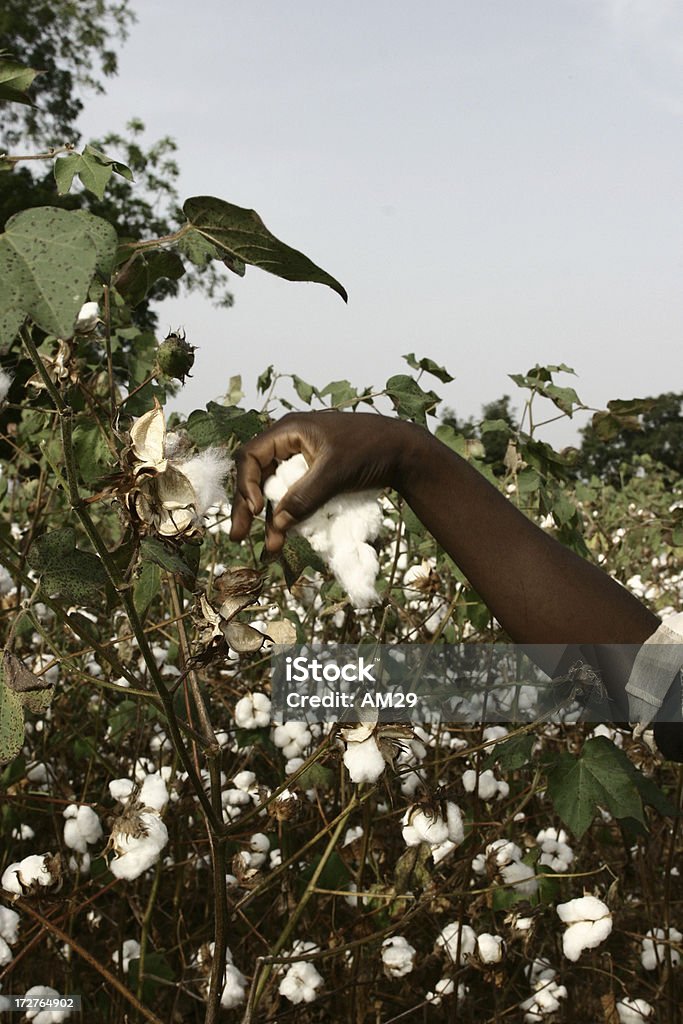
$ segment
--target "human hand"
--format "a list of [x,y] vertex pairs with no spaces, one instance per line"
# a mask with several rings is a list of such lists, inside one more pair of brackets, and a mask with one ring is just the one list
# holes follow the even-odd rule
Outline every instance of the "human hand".
[[426,432],[404,421],[369,413],[346,413],[332,411],[288,414],[267,430],[242,446],[235,455],[237,471],[236,490],[233,501],[231,539],[240,541],[248,534],[253,519],[264,507],[263,484],[275,472],[278,463],[298,453],[303,454],[310,470],[287,491],[274,510],[266,529],[266,546],[270,552],[280,551],[288,530],[339,493],[398,485],[403,460],[418,438],[428,438]]

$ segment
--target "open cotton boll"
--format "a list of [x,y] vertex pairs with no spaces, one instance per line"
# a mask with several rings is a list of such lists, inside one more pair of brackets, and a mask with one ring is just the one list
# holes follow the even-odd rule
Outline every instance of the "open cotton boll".
[[90,806],[71,804],[64,810],[63,815],[66,820],[64,827],[64,841],[66,846],[84,855],[87,851],[87,845],[96,843],[103,837],[103,831],[99,818],[96,813]]
[[413,970],[416,951],[403,936],[393,936],[383,940],[381,953],[385,975],[389,978],[399,978],[409,974]]
[[651,971],[666,964],[670,955],[671,967],[676,967],[680,962],[682,954],[669,943],[680,944],[683,940],[683,936],[680,931],[673,927],[667,930],[658,928],[648,931],[642,943],[641,962],[644,969]]
[[484,963],[497,963],[501,961],[503,957],[503,941],[502,937],[488,933],[482,933],[477,938],[477,949],[480,960]]
[[[138,941],[133,939],[123,941],[121,953],[122,955],[122,969],[124,973],[128,973],[131,960],[139,959],[140,953],[140,945]],[[119,961],[119,949],[112,954],[112,961],[118,965]]]
[[140,791],[139,798],[141,805],[149,809],[159,812],[163,811],[169,799],[168,789],[163,778],[160,773],[152,773],[145,776]]
[[51,853],[43,855],[29,855],[21,861],[13,863],[5,870],[0,881],[0,888],[22,896],[25,890],[31,887],[51,887],[56,881],[48,866],[48,860],[52,857]]
[[211,506],[222,504],[226,497],[223,483],[232,465],[232,460],[226,452],[218,448],[211,447],[194,456],[188,460],[177,464],[177,468],[181,471],[190,482],[195,493],[196,497],[195,509],[198,516],[203,516]]
[[613,922],[609,909],[603,902],[592,896],[585,896],[557,906],[557,914],[563,922],[569,925],[563,936],[563,953],[570,960],[576,963],[584,950],[595,948],[603,942],[611,933]]
[[12,379],[4,370],[0,369],[0,405],[4,402],[11,386]]
[[235,706],[234,713],[235,723],[239,728],[252,729],[265,728],[270,724],[271,712],[271,701],[266,695],[260,692],[247,694],[239,700]]
[[[356,608],[365,608],[377,602],[378,598],[375,586],[379,565],[377,554],[369,543],[377,537],[382,524],[382,512],[375,493],[367,491],[336,496],[296,527],[296,531],[306,538],[317,553],[325,560]],[[276,473],[267,480],[264,487],[265,496],[274,504],[278,503],[290,487],[308,472],[308,464],[301,453],[279,464]]]
[[476,946],[476,934],[472,928],[459,922],[454,922],[445,926],[436,938],[436,946],[445,951],[451,960],[459,966],[463,965],[469,956],[474,953]]
[[[313,1002],[316,997],[317,989],[323,985],[324,980],[311,961],[295,961],[288,969],[279,986],[279,993],[294,1004]],[[317,949],[316,944],[312,942],[297,940],[292,946],[292,954],[312,952]]]
[[[71,1008],[60,1009],[34,1008],[26,1011],[26,1019],[34,1024],[61,1024],[71,1016],[72,1012]],[[30,988],[25,994],[25,998],[39,1000],[44,999],[58,999],[60,995],[53,987],[37,985]]]
[[0,905],[0,937],[9,945],[15,944],[18,940],[18,934],[20,918],[18,914],[13,910]]
[[385,768],[385,760],[373,735],[360,742],[349,741],[343,757],[344,763],[349,772],[351,781],[358,784],[366,782],[373,783],[379,779]]
[[616,1003],[616,1008],[619,1020],[619,1024],[641,1024],[654,1016],[654,1008],[643,999],[634,999],[626,998]]
[[156,863],[162,850],[168,844],[168,832],[164,823],[155,811],[140,811],[139,816],[139,824],[138,829],[141,834],[126,833],[121,831],[112,833],[112,846],[116,853],[116,857],[109,864],[110,871],[118,878],[134,880]]

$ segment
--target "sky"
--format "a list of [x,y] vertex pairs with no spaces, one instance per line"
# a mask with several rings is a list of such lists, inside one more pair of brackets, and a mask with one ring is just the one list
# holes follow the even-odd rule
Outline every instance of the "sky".
[[[586,405],[599,409],[609,400],[681,390],[683,306],[682,220],[683,8],[676,0],[432,0],[419,4],[395,0],[231,2],[227,0],[132,0],[138,21],[120,52],[120,75],[108,83],[106,96],[89,98],[81,124],[86,140],[123,127],[131,116],[145,121],[148,141],[170,134],[177,140],[181,196],[212,195],[256,210],[276,237],[301,250],[345,285],[349,305],[323,285],[282,281],[253,267],[231,283],[235,307],[217,310],[202,295],[183,295],[159,307],[161,328],[183,327],[198,349],[194,375],[175,405],[187,412],[225,394],[230,376],[241,373],[248,403],[255,402],[255,377],[270,364],[321,386],[338,378],[379,389],[389,376],[406,371],[405,352],[429,357],[450,369],[454,383],[425,380],[460,415],[478,414],[482,404],[508,392],[519,410],[525,397],[507,377],[539,364],[565,363],[579,376],[559,375],[557,383],[574,385]],[[576,427],[561,424],[540,434],[555,443],[570,443]],[[538,407],[536,421],[553,415],[554,409]]]

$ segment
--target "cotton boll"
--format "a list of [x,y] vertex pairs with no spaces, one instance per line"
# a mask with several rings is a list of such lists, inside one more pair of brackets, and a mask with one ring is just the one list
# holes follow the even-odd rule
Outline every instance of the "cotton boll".
[[6,399],[13,379],[2,369],[0,369],[0,406]]
[[408,846],[419,845],[422,841],[435,845],[442,843],[448,838],[448,824],[439,814],[431,814],[419,809],[411,808],[406,813],[402,819],[404,823],[403,837]]
[[[427,1002],[435,1006],[440,1005],[444,996],[451,995],[455,990],[455,981],[451,978],[442,978],[437,983],[434,991],[427,991],[425,998]],[[459,998],[463,998],[466,993],[464,986],[460,985],[458,989]]]
[[9,945],[4,938],[0,935],[0,967],[4,967],[12,961],[13,955]]
[[607,906],[595,897],[585,896],[557,906],[557,914],[563,922],[569,925],[563,936],[563,952],[568,959],[574,962],[578,961],[584,949],[596,948],[608,937],[612,930],[613,922],[611,914]]
[[85,805],[79,806],[71,803],[64,811],[63,815],[66,820],[64,827],[64,841],[66,846],[82,854],[87,853],[87,845],[96,843],[102,838],[103,832],[100,821],[96,813],[92,808]]
[[222,504],[225,500],[225,491],[223,483],[232,466],[232,459],[221,449],[210,447],[188,460],[177,464],[177,468],[188,478],[196,496],[195,510],[198,516],[203,516],[211,506]]
[[385,768],[385,761],[373,735],[361,742],[349,742],[343,757],[344,763],[348,770],[352,782],[359,784],[364,782],[373,783],[379,779]]
[[[375,582],[379,566],[376,552],[367,542],[375,539],[379,532],[382,520],[381,509],[374,494],[367,492],[337,495],[296,527],[296,531],[306,538],[314,549],[329,565],[342,587],[346,590],[352,603],[359,608],[368,607],[378,601]],[[276,472],[265,482],[264,493],[273,504],[277,504],[291,486],[307,472],[308,466],[303,455],[299,454],[279,464]]]
[[[295,961],[288,969],[279,986],[279,993],[294,1004],[306,1003],[314,1001],[318,990],[323,984],[324,980],[311,961]],[[292,950],[292,957],[299,953],[310,953],[317,949],[315,943],[299,940],[294,943]]]
[[654,1016],[654,1008],[643,999],[633,999],[627,998],[616,1003],[616,1007],[619,1020],[619,1024],[641,1024]]
[[245,977],[234,964],[226,962],[224,987],[221,997],[221,1006],[226,1009],[231,1009],[243,1003],[245,999],[245,993],[247,982]]
[[98,302],[90,301],[82,305],[77,316],[74,331],[79,334],[84,334],[91,333],[95,328],[100,320]]
[[648,931],[642,943],[641,962],[644,969],[652,971],[666,964],[670,956],[671,967],[678,967],[682,956],[678,950],[669,945],[669,943],[680,944],[683,940],[683,936],[680,931],[673,927],[668,930],[658,928]]
[[502,937],[487,933],[483,933],[477,937],[477,950],[480,960],[484,963],[497,963],[501,961],[503,957],[503,941]]
[[18,935],[20,919],[19,915],[13,910],[0,905],[0,936],[7,944],[12,945],[18,941]]
[[538,864],[549,867],[555,872],[567,872],[574,858],[574,854],[567,842],[567,833],[562,829],[549,828],[538,832],[536,842],[541,848],[541,854]]
[[537,892],[539,883],[535,875],[533,867],[527,865],[520,861],[515,861],[500,868],[500,876],[504,883],[512,886],[516,891],[524,894],[530,896]]
[[46,854],[44,855],[29,855],[21,861],[11,864],[4,872],[0,881],[0,888],[22,896],[26,888],[51,887],[57,880],[48,867],[48,861],[52,855]]
[[384,973],[389,978],[399,978],[408,974],[413,970],[416,951],[403,936],[393,936],[383,941],[381,954],[384,967]]
[[271,708],[271,701],[265,694],[258,692],[248,694],[241,698],[235,706],[234,715],[236,725],[240,728],[249,729],[265,728],[270,724]]
[[116,800],[124,804],[126,803],[135,787],[134,783],[129,779],[119,779],[110,781],[109,786],[110,795]]
[[[467,925],[463,925],[458,922],[454,922],[445,926],[436,938],[436,946],[446,952],[452,961],[461,967],[470,955],[474,953],[476,946],[476,935],[473,929]],[[459,959],[458,956],[458,944],[459,946]]]
[[160,812],[163,810],[168,802],[169,796],[167,788],[163,778],[160,773],[153,773],[146,776],[142,784],[139,795],[139,799],[142,806]]
[[114,877],[134,880],[156,863],[162,850],[168,844],[168,832],[164,823],[155,811],[141,811],[139,815],[139,828],[141,835],[130,834],[119,832],[112,832],[112,845],[117,855],[108,865]]
[[[122,969],[124,973],[128,973],[131,960],[139,959],[140,953],[140,943],[133,939],[124,940],[122,947]],[[112,954],[112,961],[118,965],[119,961],[119,949]]]

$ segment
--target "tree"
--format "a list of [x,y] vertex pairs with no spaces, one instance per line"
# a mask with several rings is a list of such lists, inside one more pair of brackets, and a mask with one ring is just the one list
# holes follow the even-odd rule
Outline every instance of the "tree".
[[[7,0],[0,12],[0,51],[41,70],[34,84],[36,103],[2,103],[4,132],[0,130],[0,152],[21,145],[29,150],[77,146],[81,137],[76,123],[84,105],[80,95],[87,91],[104,92],[101,78],[117,74],[116,42],[124,41],[135,18],[127,0],[45,0],[36,4],[28,0]],[[15,159],[0,161],[0,227],[21,210],[48,205],[68,209],[85,209],[114,225],[121,239],[137,241],[171,234],[183,221],[176,184],[179,172],[175,158],[176,144],[168,135],[146,147],[143,142],[145,125],[137,119],[128,122],[126,135],[111,133],[91,144],[97,149],[116,153],[118,162],[130,170],[128,176],[114,176],[100,197],[87,190],[58,190],[52,168],[45,173],[40,162],[19,165]],[[212,262],[201,276],[192,270],[157,279],[142,301],[133,306],[134,321],[141,329],[153,330],[158,320],[150,305],[178,292],[181,275],[187,289],[198,289],[219,304],[228,307],[233,301],[224,272]]]
[[514,409],[510,408],[510,395],[504,395],[498,399],[483,405],[480,419],[476,420],[471,416],[466,420],[459,420],[454,409],[447,409],[442,421],[446,425],[450,426],[459,434],[468,440],[479,440],[483,448],[482,461],[493,466],[495,472],[504,473],[503,461],[510,437],[518,431],[520,426]]
[[0,50],[24,64],[40,70],[40,101],[37,105],[5,106],[3,110],[3,127],[0,133],[0,150],[12,147],[23,139],[39,144],[50,138],[53,145],[65,142],[79,143],[76,121],[83,108],[81,93],[87,90],[104,92],[100,76],[110,77],[117,73],[117,56],[112,44],[124,40],[134,19],[128,0],[40,0],[4,0],[0,13]]
[[586,476],[594,475],[618,488],[634,475],[640,464],[640,459],[645,456],[669,470],[672,476],[680,477],[683,473],[683,393],[667,392],[656,397],[639,400],[609,402],[607,412],[597,414],[591,423],[582,430],[580,473]]

